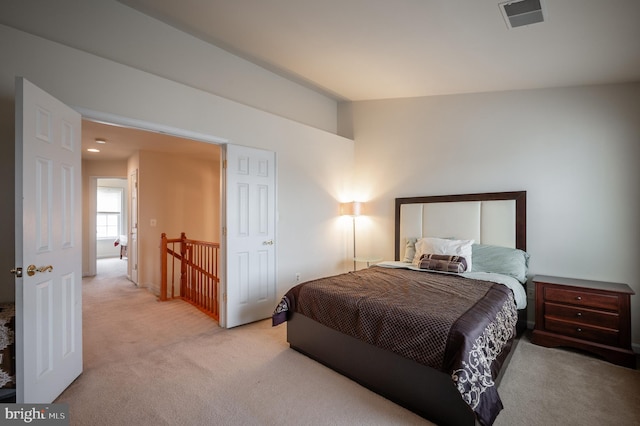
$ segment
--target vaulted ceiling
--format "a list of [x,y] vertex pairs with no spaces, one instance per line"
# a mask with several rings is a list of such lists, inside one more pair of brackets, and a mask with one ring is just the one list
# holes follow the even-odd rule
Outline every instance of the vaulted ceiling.
[[122,3],[286,77],[304,84],[340,100],[362,100],[610,83],[640,81],[640,0],[541,0],[546,19],[543,23],[508,29],[498,4],[505,0],[140,0],[118,0]]

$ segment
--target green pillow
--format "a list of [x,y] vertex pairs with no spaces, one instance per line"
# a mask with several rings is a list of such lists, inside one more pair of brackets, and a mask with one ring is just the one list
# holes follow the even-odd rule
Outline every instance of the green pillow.
[[527,279],[527,275],[529,260],[529,254],[521,250],[498,246],[474,244],[472,246],[472,272],[490,272],[497,273],[514,277],[520,282],[524,284]]

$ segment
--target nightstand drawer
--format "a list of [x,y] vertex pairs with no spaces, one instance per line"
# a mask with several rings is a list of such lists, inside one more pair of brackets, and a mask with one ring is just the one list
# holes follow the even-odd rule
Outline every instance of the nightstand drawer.
[[553,317],[562,320],[570,321],[588,325],[598,326],[613,329],[619,329],[620,322],[620,318],[618,314],[613,312],[599,311],[587,308],[557,304],[548,302],[544,304],[545,317]]
[[553,287],[545,287],[544,298],[547,301],[566,303],[579,306],[585,306],[594,308],[605,309],[612,311],[618,311],[620,304],[618,295],[614,294],[601,294],[578,290],[570,290]]
[[604,328],[594,327],[587,325],[550,318],[545,318],[545,329],[549,331],[576,338],[608,345],[617,345],[619,342],[619,334],[618,330]]

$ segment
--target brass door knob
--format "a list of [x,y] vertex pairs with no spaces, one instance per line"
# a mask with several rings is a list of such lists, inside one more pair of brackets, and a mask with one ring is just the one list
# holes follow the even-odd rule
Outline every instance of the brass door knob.
[[27,275],[32,276],[37,272],[50,272],[54,269],[52,265],[37,267],[33,264],[28,266],[27,271]]

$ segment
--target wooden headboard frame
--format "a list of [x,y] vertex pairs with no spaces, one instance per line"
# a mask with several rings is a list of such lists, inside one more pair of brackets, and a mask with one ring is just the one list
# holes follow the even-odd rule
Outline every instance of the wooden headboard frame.
[[404,242],[401,234],[401,207],[406,204],[444,203],[490,201],[496,201],[515,200],[515,247],[526,252],[526,191],[516,191],[514,192],[501,192],[472,194],[450,195],[431,196],[396,198],[395,204],[395,259],[400,261],[401,246]]

